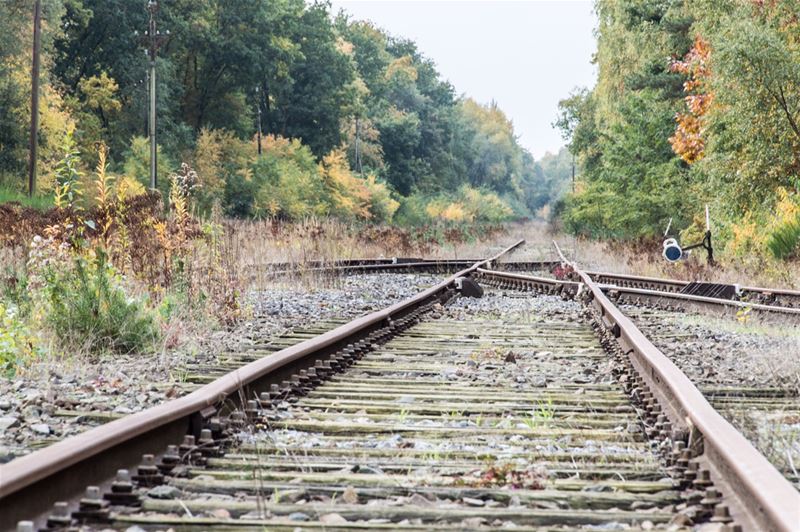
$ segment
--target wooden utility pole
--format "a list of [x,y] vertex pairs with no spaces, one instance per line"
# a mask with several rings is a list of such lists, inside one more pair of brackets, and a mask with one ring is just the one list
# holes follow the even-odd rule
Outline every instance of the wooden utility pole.
[[572,189],[573,195],[575,192],[575,156],[576,155],[572,154]]
[[41,21],[42,13],[41,0],[35,0],[34,13],[33,49],[32,68],[31,116],[30,127],[28,193],[31,198],[34,195],[36,187],[38,146],[40,74],[41,36]]
[[259,156],[262,155],[262,116],[261,103],[259,91],[259,87],[256,85],[255,91],[256,95],[257,111],[257,151]]
[[156,17],[159,10],[159,3],[155,0],[149,0],[146,7],[149,13],[149,22],[148,29],[145,36],[147,47],[147,53],[149,60],[149,94],[150,98],[149,107],[150,166],[150,184],[152,189],[157,189],[157,168],[156,107],[157,100],[156,95],[156,60],[158,51],[169,36],[169,30],[162,34],[157,30],[156,23]]
[[355,151],[355,159],[356,169],[359,175],[363,174],[361,159],[360,140],[360,118],[356,116],[355,122],[356,128]]
[[150,183],[151,189],[157,189],[157,151],[156,128],[156,58],[158,47],[156,23],[156,16],[158,9],[158,2],[154,0],[149,0],[147,7],[150,15],[148,31],[149,43],[148,55],[149,57],[149,81],[150,87],[149,94],[150,98],[149,117],[150,157]]

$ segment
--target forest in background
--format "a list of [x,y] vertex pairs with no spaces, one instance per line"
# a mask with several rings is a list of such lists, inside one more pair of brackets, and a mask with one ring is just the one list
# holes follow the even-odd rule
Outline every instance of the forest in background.
[[[511,122],[495,104],[483,105],[459,95],[411,41],[390,35],[368,23],[330,14],[326,3],[308,4],[302,0],[193,0],[160,1],[158,29],[168,33],[157,59],[159,174],[165,196],[169,176],[187,162],[198,175],[192,189],[192,205],[202,213],[217,205],[229,216],[297,219],[307,216],[333,216],[346,220],[424,224],[435,222],[495,222],[534,214],[562,192],[567,177],[554,154],[538,162],[517,142]],[[148,88],[144,33],[148,19],[145,2],[121,0],[43,0],[43,78],[38,191],[47,196],[71,178],[78,183],[98,161],[98,146],[108,146],[108,172],[131,193],[140,193],[149,181],[147,130]],[[0,186],[7,191],[24,190],[27,158],[30,86],[31,1],[9,0],[0,5]],[[258,156],[255,137],[260,107],[263,155]]]
[[698,242],[705,228],[704,205],[709,204],[716,242],[723,243],[725,255],[738,259],[768,257],[782,259],[797,257],[800,250],[800,4],[797,0],[599,0],[594,4],[599,18],[597,61],[599,78],[594,89],[577,91],[561,102],[558,122],[579,162],[582,174],[575,193],[568,195],[558,209],[568,231],[597,238],[651,238],[663,235],[670,217],[686,243]]

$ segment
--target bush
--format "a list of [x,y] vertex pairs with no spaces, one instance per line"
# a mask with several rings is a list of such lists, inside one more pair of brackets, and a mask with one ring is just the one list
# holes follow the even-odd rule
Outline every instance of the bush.
[[121,283],[121,278],[108,260],[104,251],[97,249],[86,256],[75,256],[69,268],[63,268],[56,264],[45,266],[43,272],[44,287],[45,321],[63,344],[84,348],[93,354],[110,353],[125,354],[150,349],[159,336],[155,321],[141,302],[127,295]]
[[0,301],[0,374],[7,376],[13,376],[19,368],[35,357],[39,352],[37,339],[29,330],[19,316],[17,308],[13,305]]
[[514,211],[508,204],[495,193],[484,189],[479,189],[464,185],[454,194],[441,194],[430,197],[417,193],[413,194],[405,199],[398,214],[399,223],[418,226],[434,223],[449,225],[470,224],[495,224],[508,220],[513,217]]
[[[145,137],[133,137],[128,151],[125,156],[125,159],[122,165],[122,173],[128,177],[134,179],[144,186],[149,188],[150,182],[150,165],[149,161],[150,153],[149,140]],[[158,186],[165,197],[168,189],[168,182],[167,177],[176,166],[162,151],[160,144],[157,148],[157,166]]]
[[767,242],[767,246],[772,255],[778,259],[786,259],[795,256],[800,246],[800,218],[787,222],[775,229],[768,237]]

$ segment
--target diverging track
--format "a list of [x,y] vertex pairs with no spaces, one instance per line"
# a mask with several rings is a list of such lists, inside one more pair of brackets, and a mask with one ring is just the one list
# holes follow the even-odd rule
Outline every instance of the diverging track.
[[[59,497],[83,482],[106,484],[69,503],[59,504],[47,524],[54,527],[85,523],[91,528],[206,529],[467,529],[508,527],[540,529],[690,526],[711,521],[728,529],[793,530],[799,519],[800,494],[711,407],[693,385],[655,349],[588,276],[577,270],[581,282],[560,281],[490,271],[485,260],[414,298],[253,362],[178,400],[103,426],[2,467],[1,503],[20,511],[39,493],[60,486]],[[486,284],[550,295],[540,298],[515,290],[494,290],[481,299],[464,298],[474,289],[469,277]],[[115,468],[130,463],[131,449],[152,451],[138,464],[110,479]]]

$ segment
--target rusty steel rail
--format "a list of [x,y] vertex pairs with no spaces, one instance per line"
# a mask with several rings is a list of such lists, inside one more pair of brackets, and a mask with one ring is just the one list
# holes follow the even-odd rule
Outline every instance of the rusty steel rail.
[[533,292],[539,294],[560,295],[565,297],[572,298],[579,294],[582,284],[577,282],[560,280],[486,269],[482,268],[478,268],[476,272],[475,277],[489,285],[501,288],[513,288],[519,290]]
[[586,274],[590,276],[592,280],[599,284],[610,285],[627,288],[635,288],[652,290],[656,290],[664,292],[679,292],[686,287],[689,283],[688,281],[639,276],[595,271],[586,271]]
[[732,515],[738,523],[751,530],[796,531],[800,522],[800,494],[762,454],[758,452],[748,440],[715,410],[688,377],[670,360],[654,346],[612,302],[597,283],[574,263],[567,261],[556,244],[557,252],[579,277],[587,289],[587,297],[605,329],[607,335],[618,347],[620,356],[628,359],[636,374],[637,393],[648,398],[649,408],[663,412],[669,423],[660,427],[672,442],[683,441],[694,459],[707,465],[714,483],[723,494]]
[[[297,276],[318,273],[342,274],[385,273],[433,272],[452,272],[466,268],[478,261],[470,259],[399,259],[395,262],[386,262],[382,259],[378,259],[373,264],[366,259],[353,264],[340,264],[336,263],[310,267],[306,264],[275,263],[275,266],[251,266],[248,274],[254,276],[259,274],[256,270],[266,269],[260,274],[267,277],[288,276]],[[560,264],[560,261],[549,260],[551,261],[526,261],[501,263],[503,267],[512,271],[523,271],[548,270]]]
[[[800,291],[751,287],[735,287],[740,295],[735,299],[698,295],[681,292],[692,283],[687,281],[592,271],[581,271],[613,299],[633,304],[640,304],[644,303],[670,310],[677,308],[692,310],[720,311],[745,314],[767,319],[800,321]],[[580,278],[575,265],[566,258],[557,243],[553,242],[556,251],[563,264],[567,266],[566,273],[575,280]]]
[[675,292],[623,287],[615,285],[598,284],[599,288],[611,298],[623,303],[638,304],[646,303],[655,307],[670,310],[678,308],[689,310],[721,311],[724,313],[757,316],[763,319],[796,322],[800,321],[800,308],[784,307],[780,306],[745,302],[720,298],[697,296]]
[[[623,288],[635,288],[647,290],[655,290],[663,292],[680,292],[690,285],[689,281],[604,272],[594,271],[585,271],[597,284],[612,285]],[[739,292],[738,300],[758,304],[780,306],[789,308],[800,307],[800,291],[796,290],[747,286],[735,286]]]
[[373,333],[386,334],[395,327],[395,323],[424,305],[446,299],[455,293],[456,279],[471,274],[524,244],[524,240],[520,240],[490,258],[478,262],[413,297],[352,321],[326,333],[282,350],[239,368],[185,396],[97,427],[0,466],[0,530],[12,529],[19,520],[39,515],[51,507],[55,501],[75,499],[88,484],[99,484],[108,480],[118,468],[127,468],[138,462],[143,453],[159,453],[168,445],[186,434],[199,433],[202,424],[213,416],[230,401],[243,403],[301,367],[309,367]]

